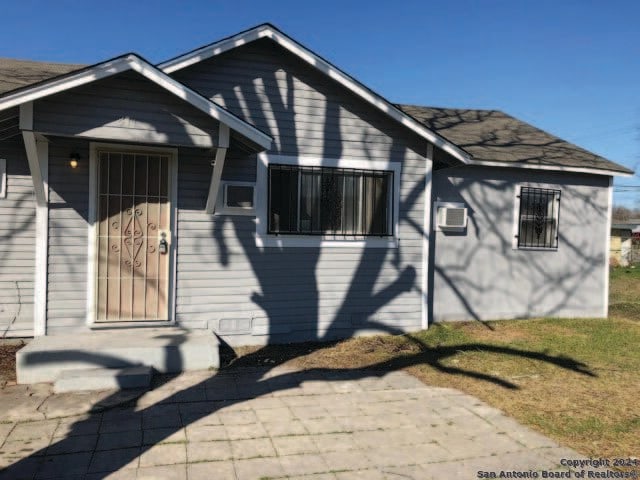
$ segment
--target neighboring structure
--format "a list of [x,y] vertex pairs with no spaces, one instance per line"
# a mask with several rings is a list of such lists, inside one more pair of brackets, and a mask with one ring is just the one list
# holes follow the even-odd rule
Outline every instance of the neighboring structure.
[[612,177],[633,172],[497,111],[441,109],[392,104],[272,26],[262,25],[155,66],[132,53],[89,67],[0,60],[0,154],[2,173],[0,264],[1,327],[3,336],[60,335],[107,328],[169,325],[213,331],[233,344],[329,339],[380,331],[396,333],[426,328],[430,321],[552,316],[606,316]]
[[610,262],[612,266],[628,266],[634,264],[640,263],[640,220],[631,220],[627,222],[615,223],[611,225],[610,256]]

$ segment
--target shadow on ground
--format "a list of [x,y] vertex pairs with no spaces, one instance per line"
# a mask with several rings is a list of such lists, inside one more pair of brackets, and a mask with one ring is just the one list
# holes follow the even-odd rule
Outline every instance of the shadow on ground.
[[[40,478],[75,475],[81,478],[88,473],[94,479],[105,478],[133,463],[155,445],[162,443],[181,430],[222,409],[267,396],[277,396],[281,393],[313,384],[334,380],[345,382],[379,377],[417,365],[427,365],[439,371],[452,375],[461,375],[485,381],[501,388],[514,389],[519,388],[504,378],[443,365],[443,360],[460,352],[482,350],[504,355],[515,356],[552,364],[580,375],[595,376],[586,365],[571,358],[512,348],[472,344],[431,348],[414,339],[420,352],[383,361],[365,368],[348,369],[314,368],[297,373],[279,368],[285,363],[300,356],[330,347],[332,343],[311,343],[277,347],[267,346],[240,358],[235,358],[231,349],[222,349],[227,364],[218,372],[194,384],[177,384],[171,391],[166,388],[176,379],[171,376],[160,376],[152,391],[144,396],[144,402],[135,399],[128,405],[103,413],[90,414],[86,418],[69,425],[65,435],[56,439],[48,446],[32,452],[0,473],[1,478]],[[97,443],[112,434],[122,430],[140,429],[144,427],[155,428],[153,441],[144,441],[141,437],[131,445],[113,443],[118,449],[94,451]],[[104,362],[104,358],[95,358],[97,366]]]

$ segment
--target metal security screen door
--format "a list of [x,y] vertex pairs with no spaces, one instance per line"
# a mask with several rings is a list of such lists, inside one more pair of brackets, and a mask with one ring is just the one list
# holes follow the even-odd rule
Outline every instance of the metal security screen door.
[[99,152],[97,166],[98,193],[97,210],[98,229],[97,236],[97,315],[96,322],[152,321],[168,319],[170,217],[169,184],[169,155],[107,151]]

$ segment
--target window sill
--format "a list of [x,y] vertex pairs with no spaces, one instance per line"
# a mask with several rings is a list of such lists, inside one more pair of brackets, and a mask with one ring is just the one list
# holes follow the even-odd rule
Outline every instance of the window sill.
[[337,238],[332,236],[270,235],[256,235],[256,247],[297,248],[398,248],[399,244],[397,237],[372,237],[356,239],[351,239]]
[[521,246],[517,246],[513,248],[514,250],[533,251],[547,251],[554,252],[558,251],[558,247],[531,247]]
[[256,213],[255,209],[248,209],[228,207],[217,207],[213,215],[239,216],[250,216],[255,217]]

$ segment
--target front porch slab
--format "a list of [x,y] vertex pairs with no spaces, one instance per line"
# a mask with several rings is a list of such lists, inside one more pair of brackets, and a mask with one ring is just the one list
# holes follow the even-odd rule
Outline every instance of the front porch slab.
[[157,372],[168,373],[215,368],[219,367],[219,344],[217,338],[209,331],[191,331],[175,328],[128,328],[50,336],[37,337],[16,354],[17,381],[21,384],[56,381],[61,372],[69,370],[104,368],[125,368],[144,365],[154,368]]
[[99,368],[66,370],[60,373],[54,384],[54,393],[62,393],[78,391],[121,389],[147,389],[151,382],[153,371],[151,367],[145,366],[135,366],[137,367],[117,368]]

